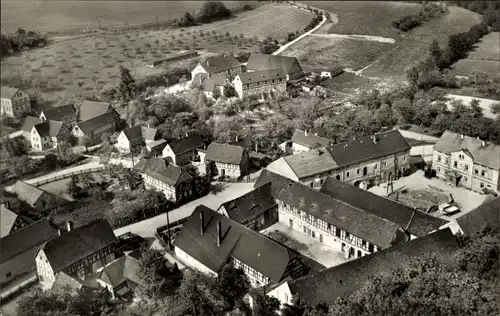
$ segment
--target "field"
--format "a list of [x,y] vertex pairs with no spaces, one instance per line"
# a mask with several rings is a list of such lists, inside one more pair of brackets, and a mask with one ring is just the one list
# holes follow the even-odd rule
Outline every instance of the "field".
[[400,38],[400,31],[392,26],[391,23],[398,18],[411,14],[418,13],[421,5],[413,3],[405,3],[382,1],[307,1],[306,3],[314,7],[326,10],[338,16],[339,22],[330,28],[329,33],[366,35],[388,37],[396,39]]
[[468,58],[460,60],[454,65],[455,73],[461,76],[468,76],[475,72],[483,72],[492,75],[498,75],[500,72],[500,36],[499,32],[493,32],[483,37],[480,42],[474,50],[475,51],[470,52]]
[[[1,30],[15,31],[19,27],[42,31],[61,31],[86,28],[93,29],[98,28],[98,20],[102,21],[101,26],[105,28],[155,22],[156,16],[160,22],[181,18],[186,11],[192,12],[198,10],[203,5],[203,1],[149,1],[145,0],[127,1],[90,1],[60,0],[52,1],[20,0],[1,0]],[[257,3],[253,1],[223,1],[229,9],[238,9],[249,3]]]
[[[243,12],[232,19],[189,28],[157,31],[138,30],[129,32],[101,33],[74,40],[68,39],[45,48],[31,51],[3,60],[1,66],[2,81],[8,81],[15,77],[34,79],[44,85],[43,94],[45,98],[51,101],[68,99],[79,93],[97,93],[108,87],[116,85],[119,78],[119,66],[123,65],[131,70],[133,76],[142,77],[163,72],[163,67],[151,68],[146,66],[147,62],[171,54],[195,48],[203,54],[241,51],[254,52],[258,50],[259,39],[269,35],[279,38],[285,37],[287,33],[293,30],[301,30],[308,24],[312,17],[310,13],[295,9],[289,6],[274,4],[265,4],[251,11]],[[272,26],[278,15],[281,27]],[[193,60],[182,63],[189,65]]]

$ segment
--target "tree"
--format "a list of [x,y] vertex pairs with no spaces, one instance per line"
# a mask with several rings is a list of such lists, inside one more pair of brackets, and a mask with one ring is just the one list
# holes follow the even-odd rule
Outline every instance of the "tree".
[[235,268],[227,264],[223,269],[219,275],[219,286],[220,292],[225,299],[231,307],[234,307],[237,302],[241,300],[248,291],[250,287],[250,283],[248,279],[243,270]]
[[132,100],[135,96],[136,92],[136,87],[135,80],[130,73],[130,70],[120,65],[120,77],[119,90],[121,98],[122,103],[126,104]]
[[194,271],[188,271],[184,273],[184,277],[181,285],[178,291],[179,303],[178,305],[182,306],[185,311],[184,315],[189,314],[194,316],[211,315],[219,315],[223,309],[227,309],[224,298],[219,293],[216,279],[210,276]]
[[69,195],[75,198],[79,196],[81,193],[82,189],[79,185],[78,187],[78,177],[73,175],[70,180],[70,181],[67,185],[67,191]]
[[439,42],[435,39],[434,39],[429,48],[430,54],[435,66],[438,68],[442,68],[442,62],[443,52],[439,45]]
[[75,161],[78,157],[73,151],[72,147],[71,146],[67,141],[63,141],[63,142],[58,143],[57,148],[58,159],[66,164],[69,164]]
[[215,20],[225,18],[231,16],[231,11],[227,8],[223,2],[215,1],[205,1],[198,15],[197,20],[201,23],[206,23]]
[[277,316],[280,308],[280,303],[278,299],[274,297],[266,295],[262,295],[258,294],[257,295],[255,299],[255,315],[262,316]]
[[224,95],[226,98],[230,98],[238,96],[238,95],[235,89],[232,85],[227,84],[224,88],[223,91],[224,91]]
[[182,16],[180,23],[179,21],[179,26],[184,27],[188,26],[192,26],[196,24],[196,21],[192,14],[190,12],[186,11],[183,17]]
[[1,144],[2,148],[6,151],[10,158],[20,157],[21,156],[27,154],[28,150],[28,148],[26,142],[21,138],[8,138],[8,137],[3,140]]

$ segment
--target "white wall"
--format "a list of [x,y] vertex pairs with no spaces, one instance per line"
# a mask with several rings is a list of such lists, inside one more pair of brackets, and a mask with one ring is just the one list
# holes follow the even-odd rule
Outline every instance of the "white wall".
[[217,272],[215,272],[211,270],[207,267],[189,255],[181,249],[179,247],[175,246],[174,251],[177,257],[184,263],[185,263],[192,268],[210,276],[216,277],[218,276]]

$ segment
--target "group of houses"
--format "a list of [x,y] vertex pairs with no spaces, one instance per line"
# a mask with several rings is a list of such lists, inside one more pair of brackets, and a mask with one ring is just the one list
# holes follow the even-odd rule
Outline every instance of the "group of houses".
[[275,96],[286,93],[286,81],[293,80],[302,77],[304,73],[299,63],[295,57],[291,57],[262,54],[252,54],[246,63],[239,62],[234,56],[230,55],[222,57],[212,57],[203,62],[197,64],[195,68],[191,71],[192,86],[201,88],[207,96],[212,97],[216,92],[220,95],[224,95],[224,90],[228,85],[232,85],[240,99],[252,95],[257,95],[263,99],[273,99]]

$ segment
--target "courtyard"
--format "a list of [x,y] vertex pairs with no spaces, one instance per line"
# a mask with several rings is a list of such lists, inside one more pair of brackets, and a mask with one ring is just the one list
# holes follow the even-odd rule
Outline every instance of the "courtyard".
[[320,242],[296,231],[288,227],[282,223],[279,222],[260,232],[261,233],[283,244],[307,257],[328,268],[339,265],[348,261],[344,256],[343,252],[335,250]]

